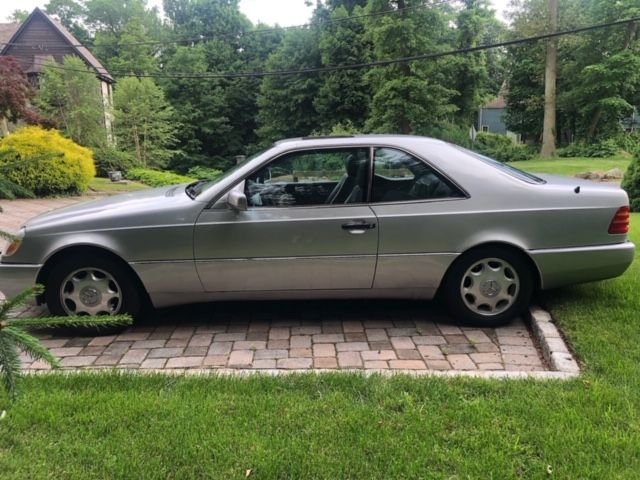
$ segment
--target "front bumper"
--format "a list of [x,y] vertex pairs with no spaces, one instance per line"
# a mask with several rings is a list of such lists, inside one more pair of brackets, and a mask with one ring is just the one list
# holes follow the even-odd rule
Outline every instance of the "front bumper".
[[37,275],[41,268],[41,265],[32,265],[4,264],[0,263],[0,294],[7,298],[12,297],[26,289],[35,286]]
[[602,280],[620,276],[626,271],[633,261],[635,250],[635,246],[631,241],[618,244],[558,249],[534,250],[529,252],[539,270],[541,278],[541,288],[548,289],[574,284]]

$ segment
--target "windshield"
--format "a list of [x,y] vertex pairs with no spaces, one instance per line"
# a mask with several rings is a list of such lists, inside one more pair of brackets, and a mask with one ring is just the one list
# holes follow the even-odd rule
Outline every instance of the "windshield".
[[231,175],[240,168],[257,157],[263,154],[264,150],[254,155],[237,164],[226,171],[220,176],[214,180],[199,180],[188,185],[185,190],[187,194],[193,199],[197,197],[214,185]]
[[539,184],[545,184],[546,181],[532,174],[498,161],[474,151],[455,145],[454,146],[458,149],[489,165],[502,171],[512,176],[528,183]]

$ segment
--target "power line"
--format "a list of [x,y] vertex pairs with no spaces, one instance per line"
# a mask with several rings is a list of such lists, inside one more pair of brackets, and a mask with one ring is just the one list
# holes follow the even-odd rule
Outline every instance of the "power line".
[[[640,21],[640,17],[633,18],[550,33],[495,43],[440,52],[422,54],[399,58],[352,64],[300,69],[246,72],[232,72],[222,73],[206,72],[198,74],[134,74],[126,72],[109,72],[113,75],[123,77],[152,78],[181,79],[220,79],[257,78],[322,73],[347,70],[355,70],[424,60],[428,60],[455,55],[472,53],[485,50],[514,46],[569,35],[582,33],[636,22]],[[44,62],[33,64],[63,70],[94,74],[95,72],[78,69],[74,69]]]
[[[303,24],[290,26],[259,29],[240,32],[226,32],[209,35],[201,35],[196,37],[173,40],[165,40],[132,42],[124,43],[101,44],[100,47],[108,48],[113,47],[140,46],[186,44],[201,42],[209,40],[213,40],[229,38],[237,39],[245,36],[256,35],[292,30],[317,26],[336,24],[366,18],[370,18],[382,16],[398,14],[414,10],[431,9],[438,6],[451,4],[462,0],[441,0],[431,4],[392,9],[365,14],[349,16],[348,17],[322,20],[316,23],[310,22]],[[17,42],[0,42],[0,47],[7,46],[21,46],[32,47],[32,44]],[[68,46],[88,48],[82,44],[71,44]]]

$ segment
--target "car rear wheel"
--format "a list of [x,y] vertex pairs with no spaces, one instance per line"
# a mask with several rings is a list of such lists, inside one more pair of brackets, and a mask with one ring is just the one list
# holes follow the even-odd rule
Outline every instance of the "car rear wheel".
[[[68,316],[103,315],[129,314],[134,316],[140,313],[142,304],[139,290],[130,273],[119,263],[103,257],[83,256],[67,257],[54,265],[46,282],[45,289],[45,300],[51,313],[55,315]],[[119,327],[109,327],[109,332],[116,331]],[[101,328],[99,332],[104,333],[105,328]]]
[[533,277],[529,266],[520,254],[510,250],[488,247],[470,251],[457,260],[448,272],[444,287],[444,294],[448,308],[453,316],[466,323],[482,327],[494,327],[506,324],[526,309],[530,302],[533,291]]

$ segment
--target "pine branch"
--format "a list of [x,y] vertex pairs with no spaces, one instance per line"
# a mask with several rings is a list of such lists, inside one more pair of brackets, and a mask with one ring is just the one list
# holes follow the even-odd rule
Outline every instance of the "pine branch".
[[14,327],[6,327],[0,331],[0,335],[2,335],[20,349],[31,356],[35,360],[42,360],[57,369],[60,365],[56,357],[51,354],[46,347],[43,346],[37,338],[24,331]]
[[131,325],[132,321],[131,317],[127,315],[118,315],[108,316],[81,316],[59,317],[23,318],[8,319],[6,322],[7,327],[30,328],[76,327],[99,327],[122,326]]
[[11,310],[26,303],[27,300],[32,297],[38,295],[43,292],[43,288],[41,285],[37,285],[28,289],[27,289],[22,292],[11,298],[6,300],[0,307],[0,319],[4,318],[7,314]]
[[15,401],[17,394],[17,381],[21,374],[21,367],[18,350],[5,335],[0,335],[0,375],[3,379],[5,388],[11,400]]

